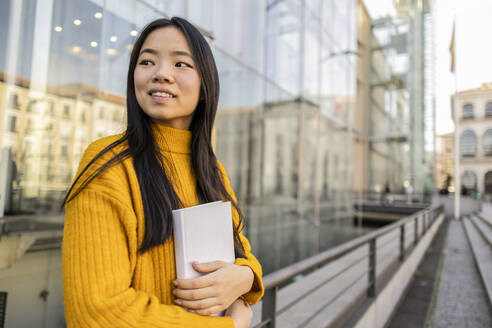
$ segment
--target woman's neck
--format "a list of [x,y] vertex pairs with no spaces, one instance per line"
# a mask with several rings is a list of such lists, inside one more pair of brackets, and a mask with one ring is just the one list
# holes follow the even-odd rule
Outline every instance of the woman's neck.
[[156,123],[152,121],[151,125],[154,136],[161,150],[176,153],[191,154],[191,142],[192,132],[188,130],[179,129],[161,124]]

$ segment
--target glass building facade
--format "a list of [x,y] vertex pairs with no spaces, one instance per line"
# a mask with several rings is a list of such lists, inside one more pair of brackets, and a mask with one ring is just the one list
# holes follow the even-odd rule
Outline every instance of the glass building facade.
[[183,16],[200,28],[212,46],[220,74],[221,92],[216,128],[217,134],[216,151],[228,170],[233,185],[242,203],[247,205],[274,199],[296,205],[296,209],[302,212],[321,208],[320,200],[345,199],[344,193],[350,184],[349,136],[344,133],[351,123],[355,98],[355,58],[349,54],[356,49],[355,1],[215,1],[129,1],[63,0],[42,1],[2,1],[0,42],[6,46],[0,52],[1,104],[2,114],[1,146],[6,155],[2,159],[14,174],[8,184],[10,199],[3,209],[6,214],[33,214],[58,213],[62,198],[73,177],[83,150],[92,140],[123,131],[125,124],[125,92],[129,55],[139,31],[145,24],[158,17]]
[[433,180],[435,140],[435,118],[434,83],[435,75],[433,6],[435,1],[429,0],[413,0],[415,1],[395,2],[396,16],[386,16],[373,19],[371,33],[371,65],[370,72],[371,90],[369,114],[370,118],[370,155],[368,159],[369,188],[375,191],[382,191],[386,185],[394,192],[413,194],[416,200],[422,200],[430,195],[434,188]]
[[[0,262],[0,290],[9,293],[7,323],[29,326],[29,322],[43,322],[39,326],[63,327],[63,302],[61,294],[61,266],[59,246],[63,224],[62,200],[73,179],[84,150],[90,142],[102,137],[122,132],[125,128],[126,112],[125,106],[126,80],[130,52],[140,30],[153,19],[176,16],[186,17],[201,30],[211,45],[219,71],[221,90],[216,126],[216,154],[226,168],[239,201],[247,216],[246,232],[267,273],[271,272],[352,237],[351,220],[341,220],[352,216],[353,126],[356,88],[356,52],[357,48],[356,1],[316,0],[123,0],[2,0],[0,4],[0,78],[0,189],[0,211],[3,216],[0,248],[11,238],[16,245],[10,248],[13,260]],[[339,226],[314,228],[325,221],[339,222]],[[31,318],[21,315],[28,304],[31,310]],[[19,231],[17,240],[9,231]]]

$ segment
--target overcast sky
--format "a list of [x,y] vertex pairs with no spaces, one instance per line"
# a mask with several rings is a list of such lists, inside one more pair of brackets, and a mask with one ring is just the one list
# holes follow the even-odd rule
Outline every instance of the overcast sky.
[[[459,91],[480,87],[484,82],[492,82],[492,38],[489,34],[492,30],[492,0],[468,0],[464,1],[454,0],[435,0],[434,21],[435,25],[436,87],[437,133],[438,135],[454,131],[454,125],[451,119],[450,96],[455,92],[455,84]],[[367,0],[365,2],[372,16],[379,16],[394,13],[392,6],[393,0]],[[456,20],[456,85],[455,77],[450,71],[450,57],[449,48],[454,20]]]
[[449,53],[449,44],[452,32],[453,21],[456,16],[456,78],[458,91],[481,87],[482,83],[492,82],[492,38],[489,33],[492,29],[492,0],[468,0],[464,1],[450,0],[437,0],[436,17],[436,33],[437,41],[436,45],[437,75],[436,101],[437,105],[437,135],[453,131],[454,127],[450,117],[450,96],[455,90],[454,76],[449,71],[450,58]]

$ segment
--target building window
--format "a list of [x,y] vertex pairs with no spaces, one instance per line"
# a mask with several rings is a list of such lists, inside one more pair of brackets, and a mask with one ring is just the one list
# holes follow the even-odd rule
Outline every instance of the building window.
[[69,119],[70,117],[70,106],[68,105],[64,105],[63,110],[63,119]]
[[53,116],[54,114],[54,102],[52,100],[48,100],[47,103],[47,112],[49,116]]
[[46,123],[45,124],[44,130],[47,131],[52,132],[53,130],[53,123],[50,121]]
[[63,158],[67,158],[68,154],[68,149],[67,145],[62,145],[61,150],[61,157]]
[[488,171],[485,175],[484,182],[485,186],[484,187],[484,193],[487,194],[492,194],[492,171]]
[[86,116],[85,111],[82,111],[80,115],[80,121],[83,123],[87,122],[86,121]]
[[15,109],[19,109],[20,105],[19,104],[18,94],[13,93],[10,95],[9,102],[9,108]]
[[483,140],[484,154],[486,156],[492,156],[492,129],[488,129],[484,134]]
[[119,110],[115,110],[113,113],[113,122],[117,123],[120,122],[120,112]]
[[463,119],[469,119],[474,117],[474,109],[472,104],[465,104],[463,107],[463,113],[462,115]]
[[32,119],[28,119],[27,122],[26,129],[26,133],[29,134],[33,132],[34,130],[34,121]]
[[461,156],[466,157],[474,157],[476,153],[476,136],[474,132],[470,130],[467,130],[462,133],[460,141],[461,155]]
[[30,99],[27,106],[27,112],[33,113],[36,112],[37,108],[36,107],[37,100],[35,99]]
[[462,176],[461,177],[461,182],[462,186],[471,191],[475,189],[477,185],[477,179],[476,174],[472,171],[466,170],[468,171],[463,172]]
[[8,121],[8,128],[10,132],[16,132],[16,123],[17,117],[15,116],[9,116]]
[[492,101],[491,101],[487,103],[485,109],[485,116],[488,117],[492,117]]
[[104,119],[104,115],[105,111],[104,107],[101,107],[99,111],[99,119],[102,120]]

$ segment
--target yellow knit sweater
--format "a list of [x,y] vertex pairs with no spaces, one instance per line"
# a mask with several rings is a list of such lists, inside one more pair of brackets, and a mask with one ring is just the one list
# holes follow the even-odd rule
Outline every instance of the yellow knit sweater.
[[[138,252],[144,236],[144,213],[139,186],[132,159],[128,158],[119,164],[111,167],[90,183],[82,192],[66,205],[66,214],[62,250],[64,295],[66,320],[69,327],[234,327],[232,319],[228,317],[202,316],[188,312],[173,304],[172,283],[176,276],[173,239],[169,238],[166,242],[143,254]],[[196,193],[196,182],[191,163],[191,132],[153,124],[153,131],[162,153],[174,164],[175,170],[168,174],[180,199],[186,207],[199,204]],[[256,304],[263,295],[262,272],[261,266],[252,254],[249,242],[241,233],[241,239],[245,248],[247,259],[237,259],[235,264],[249,266],[254,274],[253,288],[244,297],[250,304]],[[116,135],[97,140],[88,146],[79,165],[77,176],[96,154],[122,135]],[[92,165],[75,187],[89,174],[126,146],[122,144],[106,154]],[[223,166],[219,163],[227,191],[235,198]],[[233,209],[233,217],[236,225],[239,214]]]

